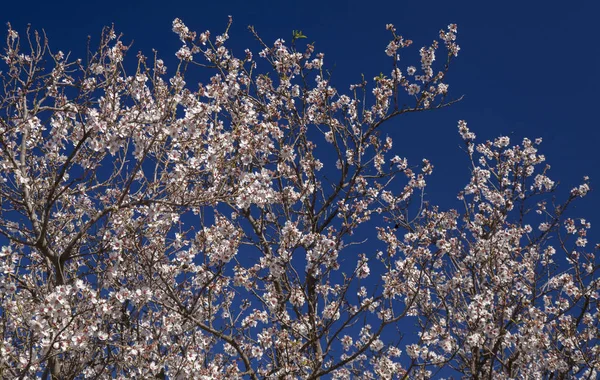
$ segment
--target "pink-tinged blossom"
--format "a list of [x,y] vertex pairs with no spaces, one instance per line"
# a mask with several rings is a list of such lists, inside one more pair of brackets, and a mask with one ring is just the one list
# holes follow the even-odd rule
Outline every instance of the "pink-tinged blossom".
[[[435,205],[428,198],[428,180],[436,163],[425,159],[416,163],[402,157],[385,130],[394,116],[452,105],[446,71],[459,51],[455,23],[439,33],[440,41],[417,50],[389,24],[390,42],[381,46],[393,66],[372,80],[356,83],[346,95],[328,79],[326,56],[304,41],[264,40],[251,28],[258,42],[239,56],[229,48],[229,25],[221,34],[195,33],[177,18],[171,26],[181,42],[175,55],[184,63],[168,70],[163,60],[137,55],[137,72],[126,74],[129,46],[111,27],[102,34],[99,47],[89,53],[86,63],[52,51],[45,40],[33,52],[9,26],[6,48],[0,56],[5,67],[3,111],[12,118],[0,124],[0,192],[2,196],[0,232],[8,241],[0,250],[0,372],[6,378],[330,378],[431,378],[446,366],[469,378],[565,378],[597,375],[600,353],[598,342],[598,260],[585,219],[565,216],[571,204],[591,191],[588,177],[564,195],[540,151],[541,139],[514,142],[506,136],[479,142],[463,120],[457,129],[466,147],[470,176],[460,194],[456,211]],[[189,63],[208,70],[203,84],[192,86],[184,68]],[[408,329],[407,321],[417,322],[419,329]],[[397,330],[408,337],[398,341]]]

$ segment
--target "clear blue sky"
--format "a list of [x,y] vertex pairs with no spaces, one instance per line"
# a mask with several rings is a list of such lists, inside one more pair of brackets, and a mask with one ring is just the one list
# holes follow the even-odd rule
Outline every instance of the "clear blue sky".
[[29,22],[36,29],[45,29],[54,50],[73,51],[75,57],[83,57],[88,34],[97,40],[102,27],[114,23],[126,42],[135,41],[129,58],[135,60],[135,52],[141,50],[149,57],[154,47],[162,57],[172,59],[181,43],[171,29],[173,18],[181,18],[190,29],[200,32],[209,29],[215,34],[223,31],[229,14],[235,17],[228,45],[241,56],[245,47],[257,52],[259,47],[245,27],[253,24],[266,42],[270,43],[280,37],[289,40],[293,29],[301,29],[310,41],[316,41],[316,51],[325,53],[325,67],[335,68],[333,80],[340,92],[347,92],[348,84],[358,82],[362,72],[369,80],[381,72],[389,74],[392,65],[384,52],[389,36],[384,24],[393,22],[400,34],[415,41],[414,46],[403,54],[405,65],[417,63],[419,47],[436,39],[439,30],[451,23],[458,23],[461,50],[449,75],[450,94],[455,97],[464,96],[464,100],[451,108],[395,119],[382,130],[394,137],[394,150],[415,165],[425,156],[436,166],[428,188],[429,198],[446,208],[460,206],[455,197],[468,181],[469,167],[456,126],[458,120],[465,119],[481,141],[503,135],[510,135],[515,143],[526,137],[543,137],[541,148],[552,168],[548,176],[560,182],[558,199],[565,199],[572,187],[579,184],[584,175],[591,176],[592,194],[577,203],[573,214],[588,219],[592,224],[590,242],[600,243],[600,156],[599,152],[600,126],[597,115],[600,108],[600,43],[598,39],[600,0],[444,1],[379,1],[252,1],[248,0],[212,1],[159,1],[151,0],[57,1],[23,0],[4,1],[0,9],[0,19],[22,33]]
[[[258,46],[246,29],[248,24],[253,24],[265,40],[270,42],[279,37],[289,39],[292,29],[301,29],[325,56],[326,67],[335,68],[334,82],[343,93],[348,83],[357,82],[363,72],[369,79],[381,72],[390,73],[390,64],[384,53],[389,34],[384,27],[386,23],[395,23],[399,33],[415,41],[414,49],[404,54],[407,65],[417,58],[419,46],[430,43],[448,23],[458,23],[461,50],[449,77],[450,93],[455,96],[466,95],[462,102],[448,109],[397,119],[383,130],[395,136],[395,150],[415,163],[425,156],[436,166],[428,192],[437,203],[454,207],[455,195],[466,183],[469,174],[466,156],[459,147],[461,143],[456,127],[458,119],[465,119],[480,139],[510,134],[515,142],[525,136],[544,138],[541,149],[552,166],[550,177],[561,182],[558,193],[564,195],[586,175],[590,175],[592,188],[597,189],[600,182],[600,160],[597,147],[600,136],[597,114],[600,98],[597,92],[600,87],[598,24],[600,2],[594,1],[400,1],[190,1],[51,1],[29,0],[2,4],[0,20],[11,22],[16,30],[23,31],[27,23],[38,29],[44,28],[54,49],[71,50],[78,56],[83,56],[87,35],[97,38],[102,26],[114,23],[127,42],[135,40],[132,55],[140,49],[150,57],[152,48],[158,49],[162,56],[171,58],[179,46],[179,41],[171,31],[171,21],[179,16],[192,30],[222,32],[229,14],[234,16],[230,45],[240,54],[246,46],[257,52]],[[576,213],[588,219],[600,229],[599,194],[595,191],[580,203]],[[592,236],[600,236],[597,230]]]

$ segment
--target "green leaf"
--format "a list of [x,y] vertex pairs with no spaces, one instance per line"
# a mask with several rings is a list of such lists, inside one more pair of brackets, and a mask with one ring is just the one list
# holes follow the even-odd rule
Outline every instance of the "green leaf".
[[295,41],[297,39],[308,38],[301,32],[303,31],[297,30],[293,30],[292,33],[293,37],[292,40]]

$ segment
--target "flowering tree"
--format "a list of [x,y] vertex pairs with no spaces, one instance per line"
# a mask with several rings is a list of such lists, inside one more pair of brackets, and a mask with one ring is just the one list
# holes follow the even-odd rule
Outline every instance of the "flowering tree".
[[[507,136],[479,144],[464,122],[458,123],[471,163],[471,180],[459,195],[465,206],[459,210],[444,210],[425,201],[423,191],[434,166],[425,159],[418,168],[393,153],[392,140],[381,133],[387,121],[402,114],[450,106],[445,75],[458,50],[455,24],[439,34],[446,53],[439,69],[434,66],[439,43],[420,49],[420,67],[400,66],[399,50],[412,45],[388,25],[392,38],[385,51],[392,61],[391,73],[351,86],[349,96],[334,89],[312,44],[298,46],[303,34],[295,31],[289,46],[282,39],[268,45],[251,29],[262,48],[256,61],[249,49],[238,59],[225,45],[229,34],[193,33],[177,18],[172,25],[182,43],[177,66],[170,76],[163,60],[138,55],[135,73],[127,75],[123,56],[128,49],[112,28],[104,31],[98,48],[81,61],[50,49],[45,37],[29,30],[22,36],[9,27],[3,59],[0,129],[0,232],[5,242],[0,254],[0,377],[21,379],[128,378],[428,378],[456,372],[475,378],[596,378],[600,363],[597,259],[585,240],[590,223],[566,215],[569,204],[589,191],[587,179],[560,202],[538,149],[539,139],[512,146]],[[193,90],[184,79],[195,65],[211,75],[207,83]],[[379,241],[366,245],[357,232],[370,231]]]

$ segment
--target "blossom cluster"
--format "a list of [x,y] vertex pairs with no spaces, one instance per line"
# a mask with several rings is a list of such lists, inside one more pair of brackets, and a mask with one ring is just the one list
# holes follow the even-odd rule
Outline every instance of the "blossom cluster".
[[[85,62],[51,51],[47,41],[21,35],[9,27],[2,59],[0,106],[0,234],[5,242],[0,250],[0,378],[193,378],[204,379],[431,378],[442,368],[470,377],[508,378],[597,377],[600,364],[597,250],[588,243],[590,223],[567,213],[570,204],[590,193],[589,179],[570,190],[559,205],[554,195],[558,187],[540,150],[541,140],[524,139],[516,145],[507,136],[480,143],[462,120],[457,127],[471,162],[471,178],[458,196],[465,207],[449,211],[426,201],[425,190],[435,164],[426,159],[414,164],[394,150],[392,138],[383,135],[385,122],[404,114],[451,106],[446,73],[460,49],[456,42],[457,28],[453,23],[439,33],[440,40],[418,50],[416,62],[405,63],[404,53],[414,42],[397,34],[393,24],[386,27],[393,37],[383,50],[392,62],[387,74],[352,85],[347,95],[333,86],[322,55],[313,44],[300,45],[297,31],[291,41],[266,42],[251,28],[260,46],[256,55],[249,48],[238,58],[227,46],[230,23],[222,34],[196,33],[177,18],[172,25],[181,45],[170,61],[138,55],[135,72],[126,73],[128,47],[111,27],[104,30],[99,45]],[[206,80],[195,88],[189,85],[199,67]],[[366,245],[363,232],[371,231],[373,238]]]

